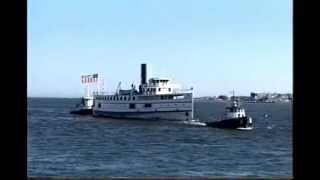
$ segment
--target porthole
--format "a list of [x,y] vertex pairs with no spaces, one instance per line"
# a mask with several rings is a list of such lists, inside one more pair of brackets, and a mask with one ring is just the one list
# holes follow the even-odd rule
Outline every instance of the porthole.
[[148,108],[152,107],[152,104],[148,103],[149,104],[144,104],[144,107]]
[[135,104],[129,104],[129,109],[135,109]]

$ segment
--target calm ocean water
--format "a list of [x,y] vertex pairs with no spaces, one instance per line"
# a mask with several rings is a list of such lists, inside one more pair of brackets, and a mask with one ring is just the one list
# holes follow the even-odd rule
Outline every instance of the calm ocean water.
[[[80,99],[74,99],[28,98],[28,176],[229,176],[258,176],[262,177],[273,176],[292,176],[292,103],[243,104],[248,114],[254,119],[255,129],[251,131],[228,130],[194,126],[173,122],[161,121],[117,120],[105,118],[96,118],[89,116],[72,115],[68,113]],[[225,103],[213,102],[196,102],[194,106],[195,110],[194,115],[202,121],[209,121],[224,112]],[[268,117],[264,116],[269,113]]]

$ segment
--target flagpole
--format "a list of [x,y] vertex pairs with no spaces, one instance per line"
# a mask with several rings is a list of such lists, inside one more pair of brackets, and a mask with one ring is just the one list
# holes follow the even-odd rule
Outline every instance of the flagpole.
[[99,77],[97,77],[97,82],[96,80],[97,84],[97,94],[100,94],[100,84]]
[[102,83],[101,90],[103,94],[104,88],[104,79],[102,77]]
[[97,94],[99,94],[100,88],[98,87],[100,87],[99,83],[99,79],[97,79],[96,82]]
[[92,87],[88,85],[88,92],[87,97],[90,97],[90,87]]
[[85,98],[87,96],[88,92],[87,84],[85,84]]

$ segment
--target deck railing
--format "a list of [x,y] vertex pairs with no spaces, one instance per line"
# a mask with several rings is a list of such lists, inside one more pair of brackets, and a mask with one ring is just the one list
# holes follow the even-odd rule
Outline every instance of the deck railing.
[[192,89],[173,89],[172,92],[175,93],[190,93],[194,90]]
[[116,92],[102,91],[98,91],[100,92],[95,91],[94,93],[93,91],[93,95],[115,95],[116,93]]

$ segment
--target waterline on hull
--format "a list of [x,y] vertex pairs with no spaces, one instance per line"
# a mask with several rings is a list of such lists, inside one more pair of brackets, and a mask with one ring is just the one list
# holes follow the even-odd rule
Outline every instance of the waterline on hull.
[[114,112],[98,111],[94,110],[93,112],[93,116],[100,117],[120,118],[127,119],[131,119],[158,120],[167,120],[186,121],[187,121],[193,118],[191,116],[192,112],[193,111],[187,111],[167,112],[128,112],[130,113],[124,112],[126,113],[120,112]]

